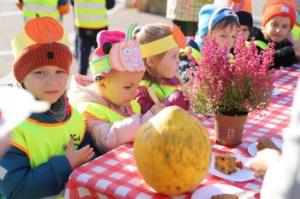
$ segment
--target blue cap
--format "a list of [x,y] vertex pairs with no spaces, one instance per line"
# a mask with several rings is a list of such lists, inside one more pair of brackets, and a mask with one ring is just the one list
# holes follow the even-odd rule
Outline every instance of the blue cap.
[[238,17],[230,8],[219,5],[211,4],[207,4],[203,6],[199,12],[198,17],[198,31],[195,37],[195,40],[201,50],[201,45],[205,36],[223,19],[227,17],[232,16],[236,18],[237,22],[239,21]]

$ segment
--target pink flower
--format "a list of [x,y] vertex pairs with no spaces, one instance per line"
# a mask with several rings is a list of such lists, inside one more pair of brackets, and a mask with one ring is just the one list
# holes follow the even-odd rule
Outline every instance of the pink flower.
[[274,49],[272,45],[266,50],[259,53],[253,41],[246,45],[245,42],[241,36],[239,36],[234,49],[234,58],[229,58],[231,57],[226,48],[219,47],[214,39],[211,39],[204,41],[201,54],[201,59],[196,61],[200,64],[191,71],[190,80],[185,89],[184,88],[186,95],[190,101],[191,105],[195,112],[203,114],[209,112],[221,113],[229,115],[239,115],[247,113],[254,110],[259,110],[265,108],[270,100],[272,91],[274,78],[273,71],[269,70],[270,65],[273,64],[273,59]]

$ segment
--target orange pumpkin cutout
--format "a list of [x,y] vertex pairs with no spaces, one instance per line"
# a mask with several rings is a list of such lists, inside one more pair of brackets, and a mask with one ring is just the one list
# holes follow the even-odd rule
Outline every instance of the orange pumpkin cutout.
[[179,27],[176,25],[174,25],[172,29],[173,35],[174,39],[179,47],[180,48],[184,49],[186,46],[186,41],[184,33],[181,31],[180,27]]
[[29,37],[34,41],[38,43],[50,43],[58,41],[63,37],[64,32],[63,28],[59,23],[59,22],[52,18],[48,17],[40,17],[29,20],[25,25],[25,31],[28,36]]

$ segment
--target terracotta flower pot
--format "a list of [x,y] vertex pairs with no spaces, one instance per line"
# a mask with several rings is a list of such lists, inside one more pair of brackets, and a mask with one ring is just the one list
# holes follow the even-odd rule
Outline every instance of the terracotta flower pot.
[[230,116],[219,114],[215,114],[215,124],[214,122],[216,137],[216,142],[222,145],[232,147],[239,145],[242,141],[242,137],[244,125],[247,119],[247,114],[242,116]]

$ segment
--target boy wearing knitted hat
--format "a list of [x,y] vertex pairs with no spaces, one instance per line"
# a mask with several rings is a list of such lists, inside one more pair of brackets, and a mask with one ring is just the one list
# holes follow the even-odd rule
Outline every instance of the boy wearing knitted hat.
[[297,63],[300,57],[300,42],[298,41],[293,44],[288,40],[292,28],[296,22],[296,18],[294,6],[291,2],[282,0],[269,0],[264,4],[264,9],[262,21],[262,32],[260,30],[253,34],[254,39],[256,44],[259,49],[265,49],[268,47],[268,43],[273,42],[275,43],[275,48],[274,63],[272,68],[287,67]]
[[1,171],[0,180],[0,193],[6,198],[22,199],[25,198],[42,198],[57,195],[62,191],[67,180],[72,170],[89,160],[94,156],[93,148],[87,145],[92,143],[88,133],[86,133],[86,128],[84,120],[78,112],[69,105],[65,93],[68,78],[72,59],[72,55],[68,47],[59,41],[63,35],[63,29],[55,19],[47,17],[40,17],[27,22],[25,26],[25,30],[13,39],[12,43],[16,58],[13,67],[14,75],[19,84],[33,95],[37,99],[48,102],[51,106],[49,111],[40,113],[32,114],[29,119],[23,122],[12,131],[10,147],[9,149],[0,161],[0,167]]
[[119,31],[110,31],[104,30],[98,33],[97,38],[98,48],[95,50],[93,60],[90,62],[93,79],[81,75],[77,75],[72,83],[69,95],[71,103],[75,104],[78,110],[85,116],[87,125],[97,146],[98,150],[105,152],[125,143],[133,141],[137,132],[138,128],[161,109],[162,105],[157,105],[144,115],[140,115],[140,107],[138,103],[133,100],[137,92],[138,85],[144,75],[145,69],[141,55],[140,48],[137,42],[126,37],[126,33]]
[[195,36],[195,40],[191,40],[188,42],[188,46],[180,55],[181,62],[180,65],[180,70],[181,76],[184,81],[187,81],[185,73],[186,68],[194,67],[195,63],[201,57],[200,53],[203,40],[209,37],[214,37],[218,45],[226,47],[230,50],[234,46],[235,38],[236,40],[239,25],[239,21],[238,17],[230,8],[226,7],[216,4],[208,4],[203,6],[199,12],[198,28],[198,32]]

